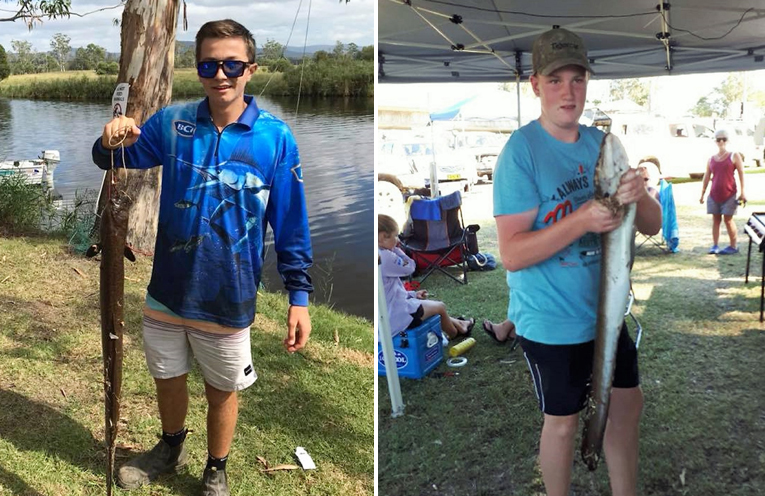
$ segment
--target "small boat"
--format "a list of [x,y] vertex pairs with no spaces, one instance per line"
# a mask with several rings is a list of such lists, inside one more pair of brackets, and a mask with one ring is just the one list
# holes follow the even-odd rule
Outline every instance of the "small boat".
[[40,157],[33,159],[12,160],[6,161],[0,161],[0,177],[13,174],[20,174],[24,175],[30,184],[41,184],[45,189],[53,190],[53,173],[60,161],[60,154],[58,150],[45,150]]

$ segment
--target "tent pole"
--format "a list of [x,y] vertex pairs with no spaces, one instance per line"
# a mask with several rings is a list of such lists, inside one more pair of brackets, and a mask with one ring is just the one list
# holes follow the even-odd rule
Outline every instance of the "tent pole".
[[382,277],[380,270],[378,265],[378,310],[379,314],[378,327],[378,337],[382,347],[389,393],[392,409],[391,417],[395,418],[403,415],[404,407],[403,403],[392,338]]
[[516,79],[517,101],[517,127],[520,128],[521,126],[521,105],[520,82],[520,73],[516,72]]
[[[436,157],[434,133],[434,122],[431,117],[430,121],[431,135],[431,152],[432,159],[429,165],[430,188],[431,192],[431,198],[437,198],[439,193],[438,189],[438,171],[436,163]],[[429,115],[432,115],[432,109],[430,101],[430,93],[428,93],[428,103]]]
[[521,106],[520,85],[522,69],[521,58],[521,51],[515,51],[515,69],[516,81],[517,103],[517,129],[521,128]]
[[[666,67],[667,73],[670,73],[673,68],[670,44],[670,38],[671,34],[669,31],[669,10],[665,9],[665,3],[661,1],[658,6],[662,21],[661,23],[662,29],[662,33],[659,33],[666,52],[666,60],[667,62]],[[669,2],[666,5],[669,6]]]
[[436,160],[436,154],[434,134],[434,121],[430,120],[431,134],[431,142],[432,160],[430,164],[430,180],[431,198],[437,198],[439,194],[438,175],[438,170]]

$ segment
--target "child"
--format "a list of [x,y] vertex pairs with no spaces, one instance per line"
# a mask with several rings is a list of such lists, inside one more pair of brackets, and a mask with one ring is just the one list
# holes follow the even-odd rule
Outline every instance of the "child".
[[415,269],[415,262],[404,253],[397,245],[397,237],[399,228],[395,220],[389,216],[382,214],[378,214],[378,261],[382,277],[388,310],[391,331],[394,335],[402,331],[419,326],[423,321],[432,316],[439,315],[441,320],[441,329],[451,339],[470,336],[476,319],[455,318],[449,317],[444,302],[427,300],[427,290],[406,291],[400,278],[412,274]]
[[[560,27],[541,34],[533,43],[531,86],[540,103],[540,117],[515,131],[497,160],[494,178],[494,209],[500,253],[511,295],[507,318],[514,322],[544,418],[539,445],[539,461],[547,496],[569,496],[575,444],[580,411],[585,408],[592,370],[601,260],[599,233],[613,231],[623,220],[594,199],[593,175],[603,139],[602,131],[578,124],[585,106],[590,64],[582,38]],[[635,496],[637,491],[639,425],[643,402],[636,347],[623,326],[615,362],[615,371],[604,441],[604,451],[613,495]],[[622,176],[615,198],[622,204],[636,203],[635,225],[642,234],[656,235],[662,226],[659,202],[646,190],[644,178],[632,169]]]

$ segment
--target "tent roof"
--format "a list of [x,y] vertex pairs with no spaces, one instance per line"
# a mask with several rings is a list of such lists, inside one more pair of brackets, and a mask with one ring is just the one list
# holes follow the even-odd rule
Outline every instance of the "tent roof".
[[561,0],[460,0],[378,0],[378,81],[383,83],[406,82],[481,82],[514,81],[519,71],[522,80],[527,80],[531,72],[531,47],[535,37],[557,24],[581,35],[588,49],[595,78],[604,79],[765,69],[765,11],[760,0],[675,0],[663,4],[664,11],[660,12],[657,2],[617,0],[606,2],[599,0],[568,2]]

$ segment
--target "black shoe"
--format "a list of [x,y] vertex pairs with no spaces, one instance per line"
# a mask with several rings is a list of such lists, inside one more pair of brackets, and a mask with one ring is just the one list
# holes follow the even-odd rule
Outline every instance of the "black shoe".
[[188,463],[188,454],[183,443],[175,447],[171,447],[161,438],[157,445],[149,451],[129,461],[119,468],[116,479],[117,485],[124,489],[135,489],[154,480],[161,474],[177,471]]
[[210,467],[205,469],[203,476],[203,486],[201,496],[230,496],[230,493],[227,482],[227,476],[225,470],[218,470],[214,467]]

